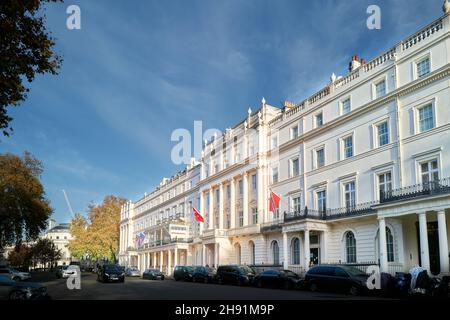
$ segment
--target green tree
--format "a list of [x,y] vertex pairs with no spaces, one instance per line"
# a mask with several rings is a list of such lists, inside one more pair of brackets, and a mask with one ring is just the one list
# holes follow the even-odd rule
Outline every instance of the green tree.
[[31,83],[34,79],[36,74],[57,74],[57,69],[62,65],[62,57],[53,51],[55,43],[46,28],[43,12],[45,3],[52,2],[58,2],[62,0],[1,0],[0,5],[0,117],[0,129],[6,137],[11,130],[9,123],[12,119],[7,112],[7,106],[15,106],[24,101],[29,90],[23,82]]
[[52,240],[43,238],[37,241],[31,248],[31,253],[32,259],[35,264],[38,263],[42,265],[45,268],[49,267],[52,268],[61,257],[61,250],[56,247]]
[[72,219],[71,226],[71,232],[74,237],[69,243],[69,249],[74,257],[79,258],[87,255],[94,260],[105,258],[113,262],[117,261],[117,254],[119,247],[119,237],[120,209],[126,200],[122,198],[110,195],[105,197],[101,205],[97,205],[93,204],[89,206],[88,219],[86,220],[82,215],[78,214]]
[[45,197],[44,189],[40,181],[40,177],[43,171],[42,163],[27,152],[21,157],[11,154],[0,154],[0,248],[10,245],[19,245],[24,239],[28,241],[37,239],[41,231],[45,230],[48,219],[53,210],[50,206],[49,202]]

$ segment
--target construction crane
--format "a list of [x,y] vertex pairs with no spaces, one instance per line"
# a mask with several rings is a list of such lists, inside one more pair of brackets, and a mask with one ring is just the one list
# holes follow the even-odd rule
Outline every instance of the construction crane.
[[74,217],[75,216],[71,205],[65,190],[63,189],[62,188],[63,195],[64,193],[65,200],[66,202],[72,217],[73,219]]

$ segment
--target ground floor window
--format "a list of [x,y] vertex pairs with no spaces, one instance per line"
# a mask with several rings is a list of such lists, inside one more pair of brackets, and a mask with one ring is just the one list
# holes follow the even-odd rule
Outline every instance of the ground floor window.
[[299,238],[294,238],[292,241],[291,250],[291,254],[292,258],[291,260],[292,264],[296,265],[300,264],[300,242]]
[[346,258],[346,262],[349,263],[356,263],[357,259],[356,258],[356,241],[354,233],[350,231],[348,231],[345,236],[345,240]]
[[272,251],[273,263],[274,265],[278,265],[280,264],[279,253],[279,247],[278,242],[274,240],[272,243]]
[[253,266],[255,263],[255,245],[253,241],[251,241],[249,242],[250,256],[250,262]]

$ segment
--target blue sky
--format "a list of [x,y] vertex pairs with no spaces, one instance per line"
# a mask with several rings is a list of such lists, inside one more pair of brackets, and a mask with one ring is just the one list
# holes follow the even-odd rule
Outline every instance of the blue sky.
[[[105,195],[112,194],[135,200],[158,184],[162,177],[172,175],[182,168],[171,163],[170,152],[175,143],[170,140],[172,131],[177,128],[193,129],[193,120],[202,120],[204,128],[224,129],[239,121],[250,107],[257,109],[263,95],[270,105],[280,106],[285,99],[299,102],[324,86],[332,73],[345,75],[352,55],[356,54],[369,60],[441,15],[442,0],[409,0],[375,1],[356,0],[328,1],[223,0],[155,1],[68,0],[63,4],[51,4],[47,10],[47,24],[57,42],[56,50],[65,57],[59,76],[38,76],[32,84],[27,100],[12,111],[14,134],[9,138],[0,137],[0,152],[22,153],[26,149],[43,161],[45,169],[42,180],[54,211],[53,217],[62,223],[71,219],[61,189],[66,189],[75,212],[85,213],[89,201],[100,203]],[[366,29],[367,7],[371,4],[379,5],[382,13],[382,30]],[[66,7],[72,4],[80,5],[82,30],[66,29]]]

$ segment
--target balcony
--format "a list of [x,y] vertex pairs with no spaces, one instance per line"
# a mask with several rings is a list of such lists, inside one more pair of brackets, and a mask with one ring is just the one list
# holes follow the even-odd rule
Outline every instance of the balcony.
[[377,211],[371,207],[377,203],[375,202],[371,202],[367,203],[364,203],[349,207],[338,208],[332,209],[328,209],[320,211],[312,209],[305,208],[301,210],[284,214],[284,223],[288,222],[309,219],[324,220],[332,220],[345,218],[366,215],[373,214]]
[[400,201],[423,198],[439,195],[450,194],[450,178],[445,178],[427,183],[418,184],[402,188],[392,190],[385,192],[381,192],[380,197],[380,202],[381,204],[393,202]]

